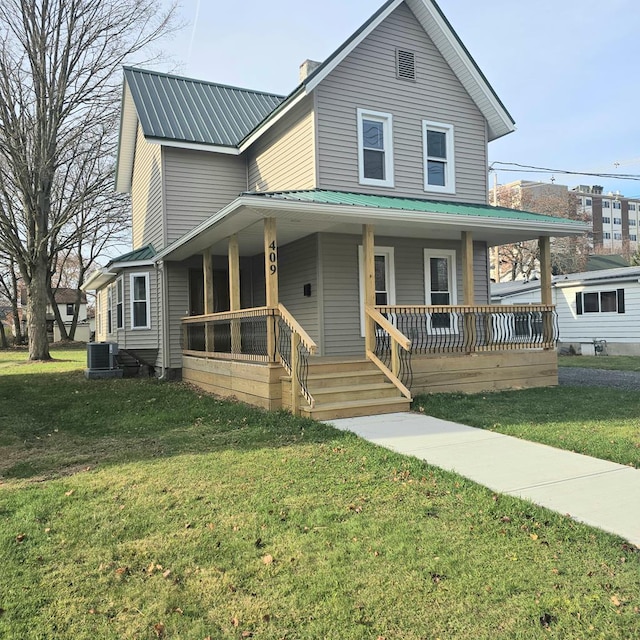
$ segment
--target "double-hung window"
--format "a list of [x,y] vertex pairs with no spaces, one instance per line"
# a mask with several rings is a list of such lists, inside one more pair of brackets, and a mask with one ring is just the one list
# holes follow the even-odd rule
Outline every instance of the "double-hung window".
[[119,278],[116,282],[116,328],[120,329],[124,328],[124,302],[123,279]]
[[387,113],[357,109],[358,133],[359,179],[360,184],[376,186],[394,187],[392,115]]
[[131,274],[130,279],[131,305],[131,325],[132,329],[146,329],[150,328],[150,302],[149,279],[149,274]]
[[[442,250],[424,249],[425,280],[425,298],[427,306],[448,306],[457,304],[456,281],[456,253],[452,250]],[[457,327],[454,315],[446,312],[436,312],[430,314],[429,325],[429,330],[444,330],[444,332],[457,332]]]
[[422,124],[423,128],[424,168],[424,191],[455,194],[454,133],[454,127],[450,125],[423,120]]

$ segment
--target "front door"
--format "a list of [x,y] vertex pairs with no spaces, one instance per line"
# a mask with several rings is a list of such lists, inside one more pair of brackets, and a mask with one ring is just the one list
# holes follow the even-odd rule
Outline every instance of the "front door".
[[[435,250],[425,249],[425,299],[427,305],[440,306],[448,306],[457,304],[456,283],[456,256],[454,250]],[[432,313],[430,324],[431,329],[448,330],[453,330],[451,313]]]

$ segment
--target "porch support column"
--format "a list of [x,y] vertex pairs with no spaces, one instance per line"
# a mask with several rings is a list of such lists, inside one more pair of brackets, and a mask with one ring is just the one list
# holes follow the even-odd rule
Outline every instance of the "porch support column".
[[[538,241],[539,247],[540,276],[541,290],[541,304],[550,306],[553,304],[551,284],[552,276],[550,244],[550,238],[546,236],[540,236]],[[554,333],[553,328],[553,313],[545,311],[543,314],[543,339],[547,349],[552,342]]]
[[[203,271],[204,293],[204,311],[205,315],[214,314],[214,301],[212,255],[211,250],[207,249],[203,254]],[[205,323],[205,350],[208,352],[214,352],[214,327],[212,323]]]
[[[264,244],[265,274],[266,306],[270,308],[274,308],[278,306],[279,302],[278,295],[278,259],[277,246],[276,223],[275,218],[265,218],[264,223]],[[267,352],[269,357],[276,362],[276,345],[277,337],[275,317],[273,315],[273,322],[267,321]]]
[[[363,237],[362,241],[363,251],[364,292],[364,307],[375,306],[375,253],[374,226],[366,224],[363,227]],[[375,352],[375,328],[374,321],[365,313],[364,321],[365,329],[365,348],[367,352]]]
[[475,305],[474,290],[473,247],[472,232],[462,231],[462,263],[464,283],[464,305],[471,306]]
[[[472,233],[468,231],[463,231],[461,235],[462,245],[463,292],[465,306],[473,306],[475,302],[474,286],[473,243]],[[465,344],[468,351],[474,351],[476,347],[477,334],[476,327],[476,319],[475,310],[464,313],[463,319]]]
[[[230,296],[230,311],[237,311],[241,309],[240,300],[240,278],[239,255],[239,248],[237,235],[234,235],[229,238],[228,249],[229,294]],[[231,320],[231,345],[232,353],[241,353],[241,341],[240,320]]]

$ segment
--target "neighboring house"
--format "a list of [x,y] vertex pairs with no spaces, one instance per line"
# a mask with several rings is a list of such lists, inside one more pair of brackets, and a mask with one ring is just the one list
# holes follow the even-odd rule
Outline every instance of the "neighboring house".
[[[61,317],[68,333],[71,327],[74,313],[74,306],[77,292],[75,289],[60,287],[54,290],[54,299]],[[84,342],[90,341],[92,330],[92,324],[87,306],[87,299],[86,292],[81,291],[80,305],[74,340]],[[61,340],[61,335],[60,330],[56,322],[53,307],[48,301],[46,311],[47,329],[50,341],[57,342]],[[26,310],[26,289],[22,289],[20,299],[21,307]]]
[[82,286],[97,291],[96,339],[117,341],[122,351],[143,350],[161,377],[179,376],[208,390],[270,408],[285,407],[321,418],[407,409],[412,392],[443,390],[467,391],[557,383],[557,363],[549,300],[540,308],[546,327],[526,345],[508,343],[485,323],[489,302],[488,247],[537,238],[548,265],[550,236],[582,234],[584,224],[487,205],[487,143],[514,131],[513,120],[435,3],[429,0],[390,0],[322,64],[308,61],[301,66],[301,83],[287,97],[125,67],[116,189],[132,194],[134,251],[117,259]]
[[[555,276],[552,283],[553,302],[556,307],[560,346],[584,355],[593,355],[597,352],[612,355],[640,355],[640,267],[627,267]],[[540,304],[541,288],[539,281],[492,284],[492,302],[505,305],[515,305]]]

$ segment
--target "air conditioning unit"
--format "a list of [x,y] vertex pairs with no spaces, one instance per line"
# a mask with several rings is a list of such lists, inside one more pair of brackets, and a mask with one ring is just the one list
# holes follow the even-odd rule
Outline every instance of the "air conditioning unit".
[[122,370],[118,366],[117,359],[118,351],[118,344],[114,342],[92,342],[87,344],[87,368],[85,371],[85,377],[89,378],[122,377]]

